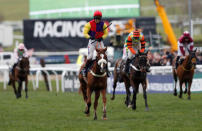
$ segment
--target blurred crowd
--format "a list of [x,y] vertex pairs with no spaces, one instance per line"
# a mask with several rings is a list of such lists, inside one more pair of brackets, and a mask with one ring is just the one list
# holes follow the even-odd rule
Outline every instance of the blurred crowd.
[[[168,49],[161,49],[163,50],[156,51],[152,51],[152,50],[148,52],[148,58],[151,65],[152,66],[168,66],[172,65],[175,58],[177,54],[176,52],[172,52]],[[202,64],[202,52],[197,52],[196,57],[197,55],[197,64]]]

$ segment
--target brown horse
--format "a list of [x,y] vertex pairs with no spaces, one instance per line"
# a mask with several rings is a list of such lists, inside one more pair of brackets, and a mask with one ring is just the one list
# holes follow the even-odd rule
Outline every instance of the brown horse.
[[132,106],[132,109],[135,110],[136,108],[136,97],[138,96],[136,96],[138,92],[139,86],[141,83],[143,90],[143,95],[145,102],[146,111],[148,111],[149,110],[147,102],[147,92],[146,94],[147,83],[146,79],[147,75],[146,71],[147,65],[147,53],[149,52],[143,53],[139,52],[139,56],[134,59],[131,64],[130,79],[130,83],[133,89],[133,93],[132,104],[131,102]]
[[125,68],[125,61],[121,59],[118,59],[115,64],[114,71],[114,76],[113,87],[113,91],[112,95],[111,100],[114,100],[115,98],[115,92],[117,84],[117,82],[124,82],[126,91],[126,98],[125,103],[127,107],[129,107],[131,103],[130,98],[131,93],[130,90],[130,81],[129,77],[125,71],[124,72]]
[[[30,69],[29,63],[29,59],[25,57],[22,57],[21,60],[20,59],[17,65],[14,70],[14,74],[12,74],[12,71],[9,75],[13,89],[14,89],[14,92],[16,96],[16,98],[20,98],[21,97],[22,83],[24,80],[25,82],[25,88],[26,98],[28,98],[28,91],[27,84],[28,86],[28,81],[29,67]],[[15,85],[16,80],[18,83],[18,91],[16,88],[16,83]]]
[[[80,90],[82,91],[84,102],[85,100],[86,106],[85,113],[88,117],[90,115],[91,99],[91,95],[93,92],[93,91],[95,92],[94,109],[94,120],[98,119],[97,118],[97,114],[96,112],[98,104],[98,100],[100,95],[100,91],[102,94],[102,98],[104,106],[103,107],[103,119],[105,120],[107,119],[106,112],[106,98],[107,80],[107,74],[106,70],[107,66],[107,59],[106,52],[107,48],[101,49],[97,49],[96,47],[97,56],[96,54],[96,59],[93,63],[88,73],[87,74],[87,78],[82,76],[81,72],[79,75],[80,86]],[[84,65],[83,65],[80,70],[81,71]]]
[[182,98],[182,86],[184,82],[185,84],[185,90],[184,94],[185,93],[187,92],[187,85],[188,83],[188,98],[190,101],[191,97],[191,92],[190,92],[192,81],[194,75],[194,71],[196,63],[196,50],[198,49],[193,50],[195,51],[189,51],[188,49],[189,54],[190,55],[186,56],[182,63],[178,66],[177,70],[175,69],[174,68],[174,63],[173,66],[173,75],[175,83],[174,94],[176,97],[177,95],[177,91],[176,86],[178,78],[179,80],[180,91],[179,98]]

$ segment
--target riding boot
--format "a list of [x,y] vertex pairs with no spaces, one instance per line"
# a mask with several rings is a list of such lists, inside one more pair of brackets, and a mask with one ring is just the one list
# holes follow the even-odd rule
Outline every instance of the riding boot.
[[180,56],[177,56],[175,66],[175,68],[176,70],[179,64],[179,62]]
[[[17,65],[17,63],[15,63],[10,71],[13,76],[14,74],[14,70]],[[9,78],[8,86],[9,85],[11,85],[11,79]]]
[[127,59],[125,67],[125,70],[126,74],[129,74],[129,65],[131,62],[131,60],[129,59]]
[[88,60],[87,60],[85,65],[82,70],[81,73],[83,76],[83,77],[87,77],[87,71],[90,65],[92,60],[90,59]]

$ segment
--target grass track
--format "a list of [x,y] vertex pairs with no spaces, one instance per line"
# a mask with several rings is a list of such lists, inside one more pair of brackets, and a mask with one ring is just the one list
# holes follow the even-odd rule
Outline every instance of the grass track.
[[81,96],[77,93],[61,93],[57,94],[57,96],[55,92],[47,92],[42,88],[37,91],[32,91],[30,88],[29,97],[26,101],[24,91],[22,99],[17,100],[14,96],[13,92],[10,87],[5,92],[1,87],[0,92],[0,131],[14,130],[25,131],[37,131],[42,130],[53,131],[76,130],[80,131],[87,130],[95,131],[112,130],[120,131],[129,130],[155,130],[153,131],[160,130],[158,131],[165,130],[188,130],[202,130],[202,93],[196,93],[192,94],[192,101],[187,100],[187,96],[183,96],[183,99],[181,100],[177,97],[175,97],[171,94],[148,94],[148,100],[150,111],[145,113],[144,108],[144,101],[141,93],[138,95],[137,106],[137,110],[133,111],[127,108],[123,104],[125,95],[116,95],[115,101],[110,101],[110,95],[107,96],[107,112],[108,120],[106,121],[101,120],[102,112],[102,102],[100,98],[98,109],[98,120],[96,121],[93,120],[93,111],[91,106],[91,117],[85,117],[84,112],[84,103]]

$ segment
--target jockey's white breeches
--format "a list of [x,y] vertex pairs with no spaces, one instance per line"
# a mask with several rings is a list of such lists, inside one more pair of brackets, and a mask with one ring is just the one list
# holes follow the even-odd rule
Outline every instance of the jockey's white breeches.
[[[89,39],[88,46],[88,54],[87,59],[90,60],[88,59],[93,59],[94,55],[94,51],[96,48],[97,45],[97,48],[105,48],[104,45],[103,41],[99,42],[95,41],[97,42],[94,42],[94,40]],[[94,43],[92,43],[93,41]]]

